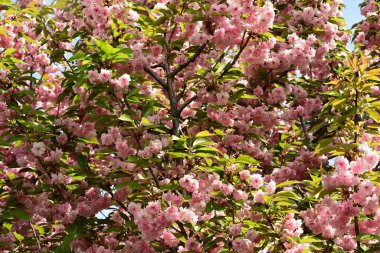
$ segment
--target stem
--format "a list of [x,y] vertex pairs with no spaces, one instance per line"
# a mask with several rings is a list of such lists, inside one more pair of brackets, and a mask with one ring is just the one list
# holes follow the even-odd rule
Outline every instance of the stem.
[[[358,217],[356,215],[354,218],[355,233],[357,237],[360,233],[358,221]],[[356,111],[358,111],[358,103],[359,93],[357,89],[355,89],[356,94],[355,95],[355,105]],[[360,240],[357,240],[357,247],[355,251],[357,253],[361,253],[362,251],[361,247],[360,246]],[[354,123],[356,127],[358,126],[358,122],[359,118],[357,113],[354,116]],[[355,135],[354,133],[355,139],[355,143],[359,142],[358,141],[358,131],[355,131]],[[357,153],[357,148],[355,146],[354,150],[354,153]]]
[[[224,58],[225,54],[224,52],[223,52],[216,61],[213,66],[206,71],[203,75],[203,77],[204,77],[216,67],[218,63],[220,63],[223,58]],[[184,103],[178,110],[179,114],[181,114],[181,113],[189,104],[197,99],[197,95],[194,95],[193,97],[186,101]],[[184,89],[177,98],[178,102],[182,98],[186,91],[186,89]],[[198,80],[194,82],[193,86],[200,82],[203,79],[199,78]]]
[[300,121],[304,134],[306,138],[310,141],[310,139],[307,133],[306,126],[302,117],[300,115],[299,117]]
[[114,196],[114,195],[110,187],[108,186],[110,185],[104,185],[106,189],[106,190],[111,196],[113,200],[115,200],[118,205],[127,212],[128,212],[128,210],[127,206],[126,206],[120,201],[115,199]]
[[246,30],[243,35],[242,41],[240,45],[239,51],[238,52],[230,63],[227,64],[222,73],[218,78],[219,79],[221,79],[224,75],[228,73],[228,72],[233,66],[236,62],[248,44],[251,38],[252,38],[252,34],[250,33],[248,36],[248,37],[244,43],[244,41],[246,33]]
[[[354,218],[355,233],[357,237],[360,234],[358,221],[358,217],[356,215]],[[357,240],[357,247],[355,251],[357,253],[361,253],[362,251],[362,250],[360,246],[360,240]]]
[[218,58],[215,62],[213,66],[207,69],[207,71],[202,75],[203,76],[199,78],[188,88],[186,88],[186,84],[185,84],[182,92],[177,96],[177,97],[178,102],[181,98],[182,99],[185,94],[187,90],[189,90],[194,86],[199,83],[202,79],[206,77],[206,75],[212,71],[217,65],[219,63],[220,63],[226,54],[224,51]]
[[31,226],[33,233],[35,239],[36,239],[38,246],[39,251],[41,251],[41,246],[39,238],[33,226],[32,225],[32,224],[29,220],[29,225]]
[[182,236],[183,234],[186,239],[188,238],[187,235],[186,231],[182,223],[178,221],[176,222],[180,229]]
[[185,103],[178,109],[179,113],[179,114],[192,102],[197,99],[197,95],[194,95],[194,96],[189,99],[190,100],[185,101]]
[[159,182],[151,167],[147,168],[149,169],[149,171],[151,174],[153,178],[157,188],[160,188]]
[[207,45],[208,43],[208,41],[203,44],[203,45],[199,47],[196,53],[188,59],[185,63],[180,65],[170,73],[169,74],[168,76],[172,78],[173,77],[174,77],[181,71],[187,67],[190,63],[194,62],[196,58],[200,55]]
[[[265,216],[265,217],[269,224],[272,230],[275,231],[275,229],[270,218],[266,213]],[[286,247],[285,246],[281,240],[281,239],[280,237],[279,243],[283,249],[285,251],[286,251]],[[267,208],[269,208],[268,205]]]
[[145,72],[149,74],[156,82],[160,84],[163,88],[168,89],[167,84],[163,79],[156,74],[156,73],[146,66],[143,67],[143,68]]
[[[64,185],[57,183],[55,189],[56,187],[56,189],[64,199],[66,202],[69,198],[68,193],[66,188],[65,185]],[[37,156],[36,157],[36,158],[41,167],[40,171],[44,174],[50,179],[52,179],[52,177],[49,173],[47,168],[45,167],[43,162],[41,158]],[[53,185],[55,185],[54,183]]]

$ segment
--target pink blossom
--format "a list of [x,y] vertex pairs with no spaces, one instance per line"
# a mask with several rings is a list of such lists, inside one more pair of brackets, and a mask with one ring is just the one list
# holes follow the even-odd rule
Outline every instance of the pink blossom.
[[252,186],[256,189],[261,188],[259,187],[263,186],[264,181],[263,180],[262,176],[259,174],[252,174],[250,178],[250,182],[251,186]]
[[162,235],[162,239],[163,239],[165,244],[171,247],[176,247],[179,243],[180,241],[170,232],[166,230],[165,230]]

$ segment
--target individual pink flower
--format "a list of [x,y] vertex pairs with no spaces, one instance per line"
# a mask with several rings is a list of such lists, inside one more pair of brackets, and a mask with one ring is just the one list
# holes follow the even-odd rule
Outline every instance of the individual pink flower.
[[31,150],[34,155],[37,156],[42,156],[45,151],[46,148],[44,143],[42,142],[36,142],[32,144],[34,145],[33,146]]
[[252,186],[256,189],[261,188],[259,187],[263,186],[264,181],[262,176],[259,174],[252,174],[250,178],[250,182],[251,186]]
[[145,209],[148,213],[153,215],[158,213],[161,209],[161,206],[159,202],[155,201],[156,202],[149,202],[146,208]]
[[336,158],[335,161],[334,166],[335,164],[335,169],[339,171],[346,171],[348,170],[350,166],[349,167],[349,162],[345,157],[341,156],[340,156]]
[[239,175],[240,179],[245,180],[249,178],[250,174],[251,173],[247,170],[243,170],[239,172]]

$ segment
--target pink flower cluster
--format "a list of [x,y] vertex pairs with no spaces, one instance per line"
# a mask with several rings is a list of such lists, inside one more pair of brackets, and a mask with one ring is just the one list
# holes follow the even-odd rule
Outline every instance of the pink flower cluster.
[[135,223],[138,227],[141,232],[142,237],[147,240],[155,240],[161,237],[170,245],[174,244],[178,245],[179,241],[174,239],[170,234],[171,232],[166,229],[171,227],[173,223],[178,222],[189,222],[193,224],[197,223],[198,218],[195,213],[191,210],[186,208],[179,208],[174,205],[162,210],[161,204],[158,202],[149,202],[145,208],[142,208],[140,203],[131,202],[128,206],[128,212],[133,215]]
[[353,233],[354,229],[353,224],[351,224],[353,217],[359,214],[359,209],[355,206],[353,201],[351,200],[338,201],[334,200],[329,197],[324,197],[314,208],[314,210],[309,209],[301,213],[302,218],[303,217],[305,225],[311,229],[314,234],[321,234],[325,238],[333,238]]
[[371,151],[367,151],[363,156],[356,160],[350,163],[346,158],[340,156],[335,159],[335,170],[328,176],[324,174],[322,178],[323,186],[327,189],[334,189],[338,187],[348,187],[356,185],[359,183],[360,179],[357,175],[363,174],[365,171],[369,171],[373,169],[379,162],[379,155],[375,152]]
[[360,181],[360,178],[354,175],[354,173],[350,170],[349,166],[349,162],[346,158],[342,157],[337,157],[335,161],[335,169],[332,174],[328,176],[324,174],[322,178],[323,186],[326,189],[334,189],[339,187],[343,187],[348,188],[348,187],[357,185]]
[[101,70],[99,73],[97,70],[92,70],[88,72],[88,76],[89,80],[93,83],[106,83],[110,81],[112,77],[112,73],[110,70],[102,69]]

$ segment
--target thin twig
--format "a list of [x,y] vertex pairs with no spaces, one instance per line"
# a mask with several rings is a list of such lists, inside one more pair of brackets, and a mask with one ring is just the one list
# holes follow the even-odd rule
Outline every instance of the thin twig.
[[299,117],[300,121],[304,134],[306,138],[310,141],[310,139],[307,132],[306,127],[306,126],[302,117],[300,115]]
[[35,240],[36,239],[39,251],[41,251],[41,246],[39,238],[31,222],[29,220],[29,225],[31,226],[34,236]]
[[157,188],[159,188],[160,187],[159,182],[157,178],[152,169],[152,168],[149,167],[149,169],[148,167],[149,171],[151,174],[153,178]]

